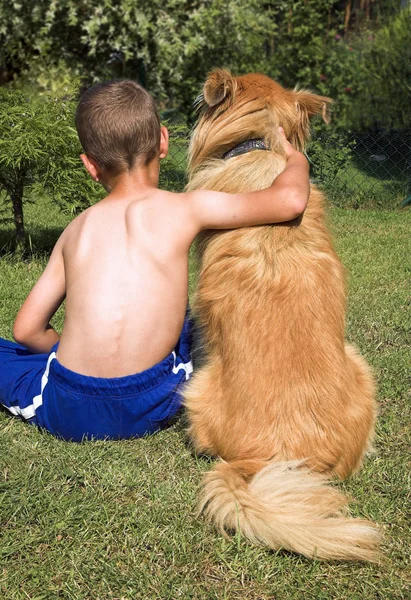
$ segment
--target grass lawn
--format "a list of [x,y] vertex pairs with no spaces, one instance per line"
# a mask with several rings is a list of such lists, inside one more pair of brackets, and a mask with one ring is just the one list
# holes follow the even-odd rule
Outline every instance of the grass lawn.
[[[203,472],[209,468],[209,461],[195,457],[189,450],[182,421],[151,438],[120,442],[68,443],[57,440],[0,411],[0,598],[5,600],[42,599],[92,600],[179,599],[303,600],[340,599],[407,599],[411,597],[410,552],[409,450],[410,446],[411,286],[411,213],[343,210],[334,207],[329,215],[338,251],[349,272],[350,291],[347,338],[356,343],[372,365],[378,381],[380,413],[377,429],[376,453],[367,460],[361,472],[342,486],[356,498],[352,513],[372,518],[383,527],[385,563],[381,566],[345,563],[320,563],[283,552],[273,552],[246,544],[239,536],[225,539],[195,514],[197,490]],[[28,207],[27,222],[35,252],[31,260],[22,264],[3,252],[0,262],[0,335],[10,338],[12,322],[19,306],[45,265],[47,251],[68,219],[45,203]],[[8,232],[0,232],[0,247],[6,243]],[[62,312],[55,316],[56,327],[62,327]]]

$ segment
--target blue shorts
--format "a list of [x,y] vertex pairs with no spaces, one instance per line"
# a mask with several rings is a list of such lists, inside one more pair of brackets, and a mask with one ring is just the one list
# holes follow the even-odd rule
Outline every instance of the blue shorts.
[[78,441],[85,439],[124,439],[153,433],[165,427],[182,406],[181,388],[192,372],[191,352],[191,321],[186,318],[179,341],[174,351],[157,365],[137,374],[118,378],[101,378],[82,375],[67,369],[56,360],[56,345],[50,354],[34,354],[18,344],[0,338],[0,403],[11,412],[65,440]]

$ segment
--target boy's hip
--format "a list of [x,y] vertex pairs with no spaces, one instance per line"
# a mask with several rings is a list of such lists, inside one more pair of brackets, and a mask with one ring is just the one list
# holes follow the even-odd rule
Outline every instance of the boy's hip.
[[111,378],[102,378],[86,376],[70,371],[60,364],[55,356],[50,355],[48,366],[42,379],[41,399],[37,401],[36,419],[38,424],[54,434],[67,440],[78,441],[85,439],[122,439],[150,434],[164,427],[179,410],[182,404],[181,390],[193,371],[190,356],[186,351],[183,355],[177,349],[159,363],[142,372],[123,377]]

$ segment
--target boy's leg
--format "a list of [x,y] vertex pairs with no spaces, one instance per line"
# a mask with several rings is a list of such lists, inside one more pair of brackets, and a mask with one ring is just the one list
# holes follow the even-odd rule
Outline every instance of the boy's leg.
[[0,403],[14,415],[20,416],[26,420],[36,423],[36,410],[41,392],[42,380],[49,358],[48,354],[34,354],[19,344],[0,338]]

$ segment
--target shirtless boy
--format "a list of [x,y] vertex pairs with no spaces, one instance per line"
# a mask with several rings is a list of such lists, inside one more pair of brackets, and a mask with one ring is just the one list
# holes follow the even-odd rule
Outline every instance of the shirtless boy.
[[[284,139],[288,161],[285,169],[266,190],[234,195],[203,190],[177,194],[158,189],[159,161],[168,154],[168,131],[161,126],[153,98],[133,81],[114,81],[95,86],[83,95],[76,112],[76,126],[85,154],[80,156],[91,177],[103,185],[109,195],[72,221],[58,240],[45,270],[21,307],[14,325],[13,334],[17,344],[0,338],[0,402],[10,411],[66,440],[128,438],[154,432],[164,426],[181,406],[180,388],[192,371],[190,359],[190,330],[186,312],[188,289],[188,255],[190,246],[197,234],[204,229],[224,229],[288,221],[299,216],[305,209],[309,194],[308,166],[305,158]],[[61,336],[50,326],[49,321],[65,298],[66,302],[64,327]]]

